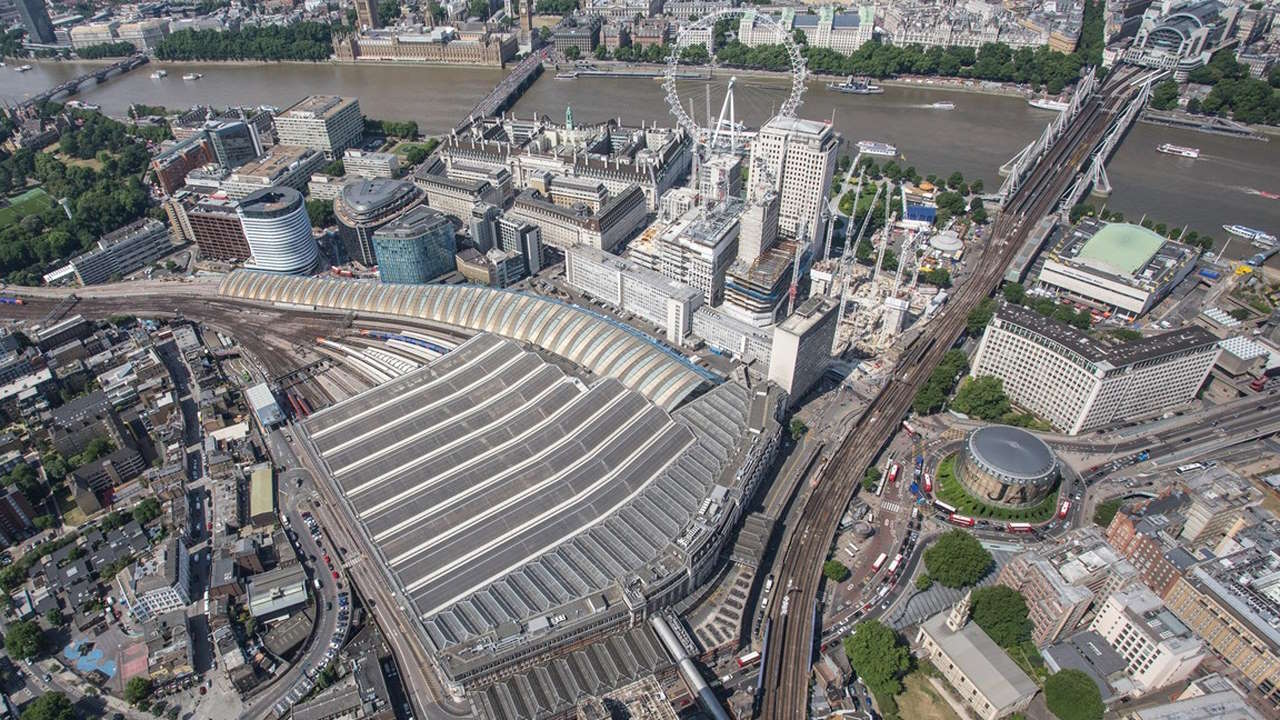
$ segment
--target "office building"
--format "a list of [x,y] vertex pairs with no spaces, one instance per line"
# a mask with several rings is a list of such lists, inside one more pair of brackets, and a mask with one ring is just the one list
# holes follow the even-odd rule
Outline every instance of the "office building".
[[957,479],[969,495],[997,507],[1016,509],[1031,508],[1041,503],[1053,489],[1059,477],[1059,463],[1052,449],[1040,438],[1020,428],[1003,425],[987,425],[970,431],[965,439],[962,450],[957,456],[955,467]]
[[334,211],[346,260],[358,262],[367,267],[372,267],[377,263],[372,236],[375,231],[395,219],[408,209],[421,203],[425,194],[413,183],[403,180],[379,178],[370,180],[363,179],[347,181],[334,204]]
[[300,191],[306,188],[312,174],[325,164],[324,157],[321,153],[310,148],[280,144],[273,147],[264,154],[233,172],[221,184],[221,189],[232,199],[242,199],[260,190],[275,187],[287,187]]
[[798,405],[808,392],[823,376],[830,360],[837,322],[838,302],[825,296],[814,296],[799,305],[794,313],[774,330],[769,367],[769,379],[789,394],[791,406]]
[[74,258],[70,262],[78,282],[83,285],[103,283],[136,271],[174,251],[169,230],[165,224],[151,218],[143,218],[102,236],[96,248]]
[[974,714],[982,720],[995,720],[1026,709],[1039,688],[977,624],[969,621],[970,599],[968,594],[948,612],[939,613],[920,625],[916,640],[920,648],[920,656],[929,659],[947,680]]
[[347,149],[343,155],[343,164],[346,175],[370,179],[375,178],[396,178],[399,174],[399,159],[394,153],[368,152],[356,149]]
[[1138,225],[1123,223],[1105,223],[1093,218],[1086,218],[1070,231],[1045,258],[1038,279],[1040,289],[1055,293],[1060,298],[1089,308],[1099,315],[1113,316],[1131,320],[1147,313],[1191,272],[1199,256],[1198,251],[1186,245],[1171,241]]
[[252,161],[263,153],[263,147],[254,124],[240,120],[211,120],[206,123],[205,135],[217,162],[226,168],[234,169]]
[[645,196],[640,187],[634,185],[611,197],[595,213],[585,206],[565,207],[557,204],[535,190],[525,190],[518,195],[507,215],[512,219],[538,226],[541,230],[541,238],[543,245],[563,252],[574,245],[583,244],[607,251],[614,250],[642,226],[647,214]]
[[639,263],[672,279],[695,288],[703,293],[704,303],[712,306],[719,305],[723,299],[726,272],[737,256],[740,227],[739,216],[743,202],[735,200],[710,208],[692,208],[669,225],[655,228],[655,234],[647,233],[631,245],[632,256]]
[[456,178],[429,172],[425,164],[414,174],[413,183],[426,193],[425,203],[455,219],[461,224],[470,218],[473,209],[479,202],[499,206],[503,203],[500,191],[487,180],[478,178]]
[[186,223],[203,259],[237,262],[246,260],[252,255],[238,211],[239,203],[226,197],[210,196],[199,201],[185,212]]
[[117,574],[116,579],[120,593],[132,615],[140,622],[145,622],[166,613],[185,608],[191,602],[190,587],[190,562],[187,549],[181,537],[173,537],[156,547],[152,556]]
[[1072,531],[1057,544],[1040,547],[1017,554],[1001,568],[996,581],[1021,593],[1026,600],[1033,628],[1032,637],[1037,646],[1043,647],[1059,641],[1072,633],[1087,617],[1094,604],[1114,591],[1131,583],[1137,578],[1137,570],[1107,543],[1098,528],[1089,527]]
[[1005,304],[999,308],[986,330],[971,363],[971,375],[999,377],[1010,400],[1068,434],[1078,434],[1122,420],[1132,420],[1192,401],[1220,354],[1216,336],[1197,326],[1173,331],[1133,341],[1108,343],[1028,309]]
[[281,566],[250,576],[246,581],[246,607],[253,618],[274,618],[305,605],[309,594],[307,588],[308,578],[305,570],[300,563],[286,566]]
[[1132,36],[1136,33],[1142,21],[1143,14],[1152,3],[1152,0],[1106,0],[1104,7],[1104,40],[1107,45],[1120,38]]
[[1187,496],[1180,491],[1174,491],[1148,501],[1123,507],[1118,511],[1106,531],[1108,543],[1138,568],[1140,580],[1158,595],[1165,596],[1185,570],[1195,564],[1196,559],[1175,540],[1184,522],[1182,513],[1189,503]]
[[498,219],[503,216],[502,210],[497,206],[484,202],[479,202],[472,208],[467,229],[472,243],[480,252],[487,252],[498,245],[498,231],[497,227]]
[[1144,585],[1136,584],[1112,592],[1102,603],[1090,627],[1126,660],[1125,672],[1134,684],[1135,694],[1142,695],[1183,680],[1193,672],[1205,656],[1203,643]]
[[[796,276],[796,264],[794,254],[801,249],[795,241],[787,240],[765,251],[750,262],[743,261],[740,248],[739,258],[733,262],[725,276],[723,309],[746,322],[762,327],[773,325],[790,310],[792,281]],[[808,264],[809,253],[805,253],[800,260],[801,271],[800,278],[804,276],[803,268]]]
[[118,41],[131,43],[137,51],[142,52],[153,50],[169,33],[169,19],[157,19],[153,18],[120,24],[116,30]]
[[30,41],[46,44],[52,44],[56,41],[45,0],[14,0],[17,12],[22,24],[28,31]]
[[215,160],[206,139],[201,136],[194,136],[185,140],[181,140],[156,155],[151,161],[151,167],[161,190],[166,195],[172,195],[184,186],[189,172]]
[[541,231],[538,226],[502,215],[496,223],[496,246],[507,252],[519,253],[524,261],[527,275],[534,275],[542,269],[543,257]]
[[454,270],[457,250],[454,225],[443,213],[424,205],[416,205],[373,233],[372,240],[380,280],[385,283],[425,283]]
[[275,187],[258,191],[240,201],[237,210],[251,254],[249,265],[254,268],[271,272],[290,274],[310,273],[318,258],[318,246],[312,235],[310,220],[301,194],[292,188]]
[[1246,509],[1261,502],[1262,498],[1249,481],[1221,464],[1195,470],[1179,477],[1178,482],[1185,490],[1190,503],[1182,510],[1184,521],[1179,536],[1180,540],[1198,547],[1208,544],[1215,544],[1245,521]]
[[662,329],[668,341],[674,344],[682,344],[692,330],[692,319],[694,312],[703,302],[702,293],[637,264],[593,247],[580,245],[570,248],[566,253],[566,276],[569,286],[583,293],[608,303],[622,311],[634,314]]
[[697,189],[703,203],[714,204],[731,197],[736,198],[741,195],[742,185],[743,160],[739,155],[727,153],[714,155],[698,164]]
[[305,98],[274,118],[279,144],[307,147],[322,152],[327,159],[340,158],[345,150],[358,144],[363,134],[363,116],[360,109],[358,99],[333,96],[313,95]]
[[319,200],[332,201],[336,199],[341,192],[341,188],[348,179],[344,176],[336,176],[317,173],[313,173],[307,184],[307,195],[309,200]]
[[[839,143],[830,125],[826,123],[787,117],[776,116],[765,122],[752,146],[751,167],[767,169],[775,184],[774,190],[779,194],[779,232],[783,237],[794,238],[804,237],[814,242],[820,241],[824,230],[820,214],[828,199]],[[752,197],[759,193],[753,189]]]
[[1234,32],[1236,21],[1243,4],[1226,4],[1213,0],[1185,0],[1153,3],[1145,10],[1133,41],[1123,55],[1124,61],[1137,66],[1173,71],[1175,80],[1183,81],[1190,71],[1207,63],[1212,54],[1235,40]]
[[1280,708],[1280,599],[1280,559],[1274,547],[1259,546],[1196,567],[1178,580],[1164,598],[1167,607],[1247,682],[1247,691],[1256,701],[1271,709],[1272,717]]
[[770,361],[775,327],[758,327],[734,317],[720,308],[714,308],[704,304],[694,312],[692,327],[693,333],[704,341],[708,347],[717,352],[730,355],[744,363],[759,363],[765,368]]
[[1264,716],[1249,704],[1241,691],[1229,680],[1216,673],[1194,680],[1170,702],[1147,706],[1129,711],[1120,716],[1124,720],[1263,720]]

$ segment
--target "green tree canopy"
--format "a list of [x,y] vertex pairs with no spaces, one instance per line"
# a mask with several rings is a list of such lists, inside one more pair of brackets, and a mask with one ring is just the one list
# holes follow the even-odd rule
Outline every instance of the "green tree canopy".
[[1020,283],[1008,283],[1003,286],[1002,291],[1003,295],[1007,302],[1020,305],[1024,301],[1026,294],[1024,286]]
[[17,660],[33,659],[39,655],[43,647],[43,632],[37,623],[33,621],[20,621],[10,625],[4,639],[5,649],[9,656]]
[[1151,107],[1158,110],[1171,110],[1176,109],[1178,105],[1179,89],[1178,83],[1174,80],[1168,79],[1156,85],[1153,89],[1150,102]]
[[1002,584],[975,589],[971,596],[972,618],[976,624],[984,630],[991,639],[1004,648],[1011,648],[1031,639],[1032,624],[1028,618],[1028,608],[1024,597],[1017,591]]
[[966,328],[970,335],[976,336],[982,333],[992,318],[996,308],[996,303],[994,299],[990,298],[985,298],[969,312],[966,322]]
[[992,376],[967,377],[959,388],[951,404],[952,409],[965,414],[978,417],[984,420],[996,420],[1010,411],[1010,403],[1003,389],[1003,381],[999,378]]
[[19,720],[76,720],[76,714],[70,699],[60,692],[48,692],[37,697],[22,710]]
[[849,568],[837,560],[833,559],[826,562],[823,567],[823,574],[830,580],[834,582],[842,582],[848,579],[850,572]]
[[135,676],[128,681],[124,690],[124,699],[132,705],[136,705],[149,697],[152,691],[152,681],[148,678],[140,676]]
[[870,690],[879,697],[892,697],[902,691],[901,679],[911,667],[911,658],[909,650],[895,631],[878,621],[863,621],[857,625],[853,633],[846,637],[843,642],[846,654],[852,667]]
[[1048,709],[1061,720],[1101,720],[1105,710],[1099,690],[1089,676],[1080,670],[1068,669],[1049,676],[1044,685],[1045,698]]
[[930,547],[926,550],[923,557],[928,574],[937,582],[947,587],[955,588],[972,586],[985,576],[993,561],[991,554],[980,544],[976,538],[964,530],[956,529],[944,534]]

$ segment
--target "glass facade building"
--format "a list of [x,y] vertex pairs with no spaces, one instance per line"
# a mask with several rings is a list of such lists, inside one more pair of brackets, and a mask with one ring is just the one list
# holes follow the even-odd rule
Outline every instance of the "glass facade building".
[[425,283],[454,270],[456,249],[455,232],[452,222],[440,211],[419,204],[375,232],[372,238],[381,281],[385,283]]

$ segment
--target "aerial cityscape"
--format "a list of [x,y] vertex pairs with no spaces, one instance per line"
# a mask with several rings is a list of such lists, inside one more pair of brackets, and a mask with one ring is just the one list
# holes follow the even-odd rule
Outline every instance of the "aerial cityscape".
[[843,4],[826,0],[0,0],[0,720],[694,720],[1261,720],[1280,717],[1280,131],[1280,0],[893,0]]

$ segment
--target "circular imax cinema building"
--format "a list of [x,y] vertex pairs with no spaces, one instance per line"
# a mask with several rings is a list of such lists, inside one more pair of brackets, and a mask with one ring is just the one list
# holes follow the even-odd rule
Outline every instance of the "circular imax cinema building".
[[957,477],[967,492],[976,499],[994,506],[1009,508],[1024,508],[1036,505],[1048,497],[1059,477],[1059,464],[1051,448],[1043,441],[1031,433],[1016,427],[997,425],[976,429],[968,434],[956,465]]

